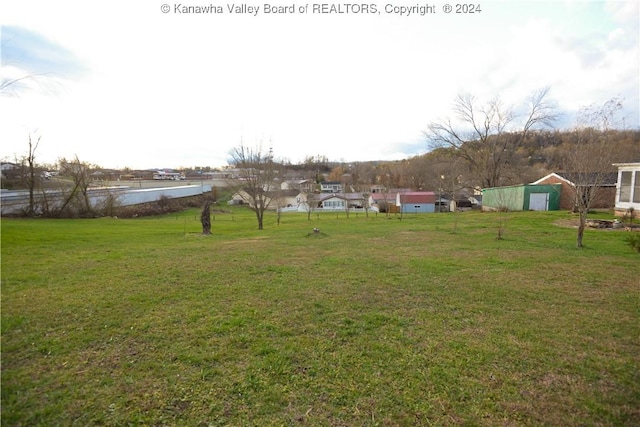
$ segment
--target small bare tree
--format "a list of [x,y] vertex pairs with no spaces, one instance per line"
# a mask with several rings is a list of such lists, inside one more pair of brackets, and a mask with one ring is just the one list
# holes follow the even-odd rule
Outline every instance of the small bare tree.
[[613,97],[601,106],[590,105],[581,109],[578,119],[578,123],[574,132],[574,144],[565,161],[565,170],[574,185],[575,197],[575,209],[579,216],[576,246],[582,249],[587,217],[592,205],[604,183],[606,177],[612,170],[612,166],[609,133],[610,129],[615,123],[617,113],[622,109],[622,99]]
[[273,187],[277,171],[273,159],[272,149],[265,153],[260,145],[253,148],[247,147],[242,143],[231,151],[231,162],[238,170],[239,178],[233,186],[254,212],[256,216],[259,231],[263,229],[264,215],[272,200],[268,193]]
[[369,204],[370,192],[366,191],[365,191],[361,193],[363,198],[363,208],[365,212],[365,217],[368,218],[369,218],[370,203]]
[[390,191],[392,184],[392,172],[388,166],[385,167],[377,178],[377,180],[382,187],[382,196],[384,200],[381,204],[381,207],[379,203],[379,208],[384,208],[385,215],[388,219],[390,213],[394,206],[394,204],[389,203]]
[[71,160],[67,160],[63,158],[59,160],[61,174],[71,178],[72,182],[71,190],[66,194],[60,208],[60,213],[64,215],[67,212],[73,207],[76,214],[84,215],[93,213],[93,209],[89,195],[89,188],[93,180],[91,173],[93,168],[90,164],[80,161],[77,155]]
[[271,205],[275,206],[276,220],[277,225],[279,226],[281,221],[282,213],[282,209],[286,208],[286,200],[283,196],[282,192],[279,190],[274,190],[267,193],[267,194],[270,199],[270,207]]
[[314,197],[314,193],[310,192],[306,192],[308,193],[305,193],[305,199],[304,203],[305,211],[307,214],[307,220],[310,221],[311,219],[311,215],[313,212],[315,208],[314,203],[315,198]]
[[497,207],[496,209],[497,213],[497,217],[498,227],[497,231],[496,240],[502,240],[506,232],[508,223],[510,218],[510,211],[513,207],[516,200],[515,194],[512,192],[506,190],[504,191],[498,191],[496,195]]
[[29,134],[28,143],[28,152],[26,158],[28,169],[27,181],[29,193],[28,215],[32,216],[35,212],[35,190],[40,178],[36,176],[36,165],[35,161],[36,157],[35,154],[41,138],[39,135],[35,142],[32,139],[31,134]]

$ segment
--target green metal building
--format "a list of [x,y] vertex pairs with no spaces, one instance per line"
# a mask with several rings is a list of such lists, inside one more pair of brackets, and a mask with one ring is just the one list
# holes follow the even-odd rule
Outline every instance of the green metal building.
[[559,210],[561,189],[561,184],[539,185],[527,184],[529,185],[521,185],[502,187],[487,188],[482,190],[482,196],[483,210],[496,210],[525,211],[534,210],[538,211]]

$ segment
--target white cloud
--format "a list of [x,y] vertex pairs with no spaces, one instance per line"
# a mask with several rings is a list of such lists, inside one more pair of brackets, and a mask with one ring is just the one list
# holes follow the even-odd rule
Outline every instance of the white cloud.
[[162,167],[223,164],[230,150],[240,142],[272,144],[276,155],[298,161],[308,155],[323,154],[332,159],[361,160],[401,158],[421,151],[422,132],[430,121],[450,114],[450,105],[458,92],[471,92],[484,99],[498,95],[515,105],[534,90],[548,85],[561,108],[571,110],[621,94],[632,111],[629,125],[638,126],[638,83],[637,2],[590,3],[578,2],[483,2],[483,13],[473,16],[446,15],[441,11],[426,17],[364,16],[185,16],[160,13],[161,2],[112,2],[100,9],[94,5],[62,0],[57,2],[10,0],[4,8],[3,24],[19,25],[39,33],[73,53],[89,72],[83,76],[58,82],[59,91],[35,90],[19,97],[0,97],[0,115],[8,119],[0,129],[4,156],[21,151],[29,130],[40,129],[43,137],[40,149],[47,160],[77,154],[82,158],[105,166]]
[[621,23],[629,23],[637,28],[640,17],[640,5],[638,2],[630,0],[606,0],[605,5],[606,11],[611,15],[614,20]]

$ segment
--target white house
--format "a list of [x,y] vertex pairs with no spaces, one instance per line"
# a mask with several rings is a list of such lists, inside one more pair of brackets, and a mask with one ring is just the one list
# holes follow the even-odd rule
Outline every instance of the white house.
[[15,163],[7,162],[2,162],[0,165],[0,170],[3,171],[18,169],[20,168],[20,165]]
[[310,193],[314,191],[315,184],[313,180],[305,179],[300,179],[298,180],[286,180],[281,183],[281,190],[297,190],[303,192]]
[[316,202],[318,208],[325,210],[335,210],[358,209],[362,209],[365,203],[364,196],[360,193],[333,193],[329,194],[321,194],[315,195],[316,197],[315,204]]
[[[267,209],[272,210],[284,208],[296,208],[306,201],[306,195],[296,190],[283,190],[279,191],[267,191],[263,192],[264,202],[267,207]],[[245,204],[253,208],[253,199],[247,189],[242,189],[234,193],[228,204],[234,205]]]
[[320,183],[320,191],[323,193],[341,193],[342,191],[342,185],[340,182],[334,181],[325,181]]
[[615,209],[615,214],[621,216],[629,212],[632,208],[637,214],[640,213],[640,162],[634,163],[617,163],[613,165],[618,167],[618,176],[616,188]]

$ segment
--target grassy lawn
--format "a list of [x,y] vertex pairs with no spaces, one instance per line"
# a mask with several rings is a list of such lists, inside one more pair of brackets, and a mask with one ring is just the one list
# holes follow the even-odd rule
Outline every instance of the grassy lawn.
[[[278,227],[273,213],[258,232],[253,214],[238,208],[231,214],[215,214],[211,236],[201,236],[198,210],[156,218],[72,220],[2,219],[2,425],[313,425],[324,426],[403,425],[603,425],[640,426],[640,258],[624,240],[626,231],[586,230],[583,250],[575,249],[576,230],[554,224],[571,216],[565,212],[509,213],[503,240],[496,240],[498,213],[426,214],[387,219],[384,215],[323,215],[286,214]],[[322,234],[311,234],[312,227],[319,227]]]

